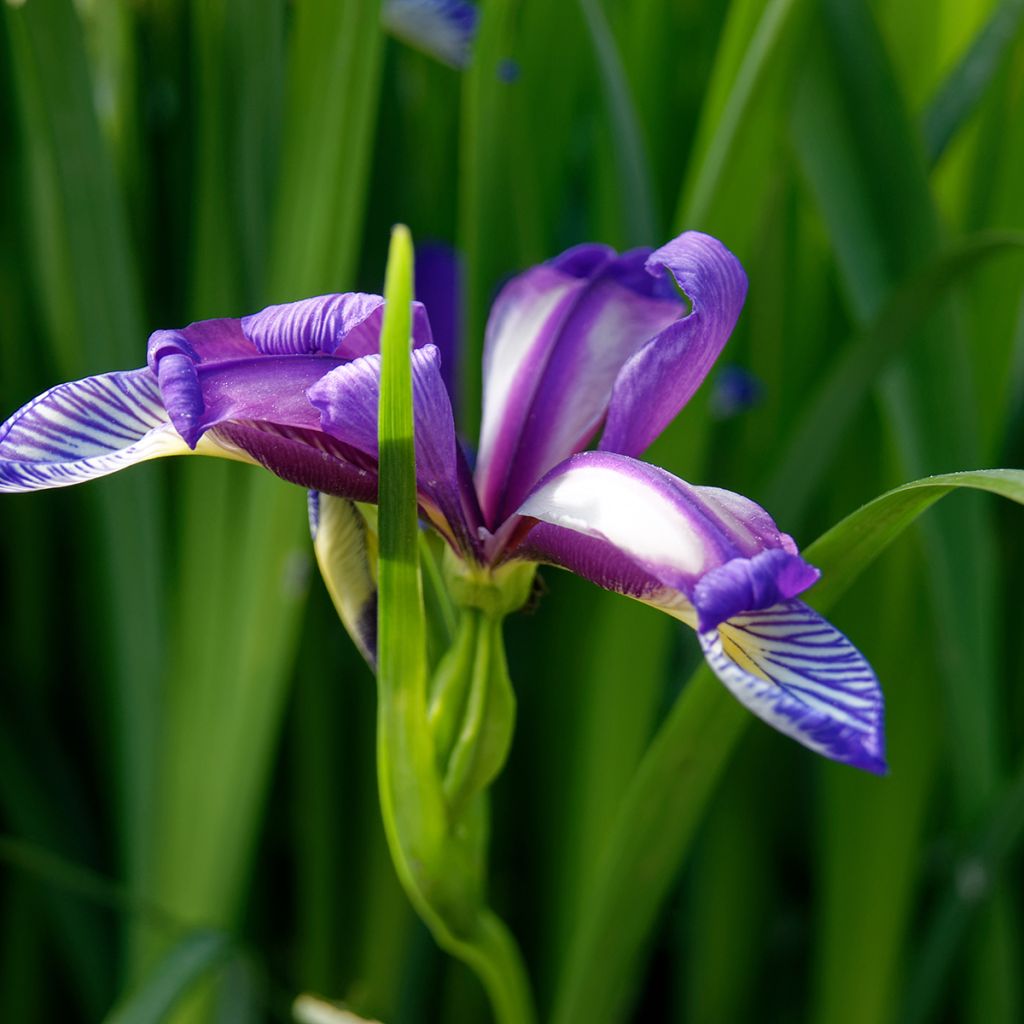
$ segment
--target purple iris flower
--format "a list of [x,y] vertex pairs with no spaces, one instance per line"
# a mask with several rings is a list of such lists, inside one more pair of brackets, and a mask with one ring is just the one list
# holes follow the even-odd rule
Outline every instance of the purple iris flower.
[[[700,386],[732,331],[744,302],[747,281],[739,262],[718,240],[689,231],[656,250],[615,251],[600,245],[581,245],[512,279],[497,296],[486,330],[482,430],[474,471],[456,437],[451,401],[425,309],[415,307],[412,358],[418,492],[422,518],[440,533],[467,577],[488,578],[515,564],[544,563],[564,567],[604,587],[660,608],[695,629],[709,666],[736,697],[767,723],[827,757],[874,772],[884,772],[882,696],[873,671],[844,635],[797,598],[819,575],[763,509],[740,494],[692,485],[638,459]],[[250,317],[199,322],[179,331],[158,331],[150,338],[147,368],[60,385],[31,402],[0,427],[0,492],[69,485],[153,457],[192,451],[259,463],[285,479],[337,498],[373,503],[377,492],[377,422],[382,298],[348,293],[270,307]],[[353,594],[347,598],[356,640],[372,660],[372,575],[353,563]],[[368,529],[364,520],[338,520],[343,503],[332,504],[332,545]]]

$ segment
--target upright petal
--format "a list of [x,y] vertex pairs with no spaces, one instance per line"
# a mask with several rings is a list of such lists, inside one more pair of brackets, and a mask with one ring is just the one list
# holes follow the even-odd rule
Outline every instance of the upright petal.
[[646,342],[683,313],[683,302],[668,281],[645,272],[646,249],[619,255],[601,246],[581,246],[514,279],[499,296],[488,324],[484,371],[484,408],[477,478],[483,509],[492,527],[511,514],[540,476],[570,454],[586,446],[602,423],[615,381],[625,362]]
[[716,239],[691,230],[656,251],[645,261],[648,273],[661,275],[667,269],[691,301],[691,313],[667,327],[632,355],[616,378],[600,449],[635,456],[640,455],[680,411],[701,384],[735,326],[746,295],[747,279],[737,258]]
[[188,453],[188,448],[173,427],[163,405],[155,377],[147,368],[128,372],[116,372],[58,385],[26,405],[0,426],[0,492],[15,492],[72,485],[94,477],[104,476],[138,462],[167,455]]
[[[379,341],[384,301],[380,295],[359,293],[325,295],[269,307],[240,321],[242,331],[260,353],[270,355],[304,355],[320,353],[348,359],[379,352]],[[413,317],[413,336],[416,347],[430,343],[430,326],[421,304],[416,303]]]
[[[472,488],[464,486],[465,475],[460,469],[461,453],[457,445],[450,401],[439,371],[439,355],[435,346],[428,346],[412,353],[414,418],[418,486],[424,508],[434,523],[464,552],[477,552],[479,545],[477,534],[480,518]],[[380,355],[369,355],[337,367],[308,391],[309,400],[319,412],[323,430],[376,460],[378,451],[378,416],[380,373]]]
[[875,773],[886,772],[884,753],[883,698],[874,671],[848,639],[827,621],[800,601],[789,600],[763,610],[736,615],[714,629],[700,634],[700,643],[709,665],[724,684],[748,709],[779,731],[828,758]]
[[684,595],[696,610],[698,628],[705,631],[740,612],[768,607],[805,590],[817,580],[819,573],[800,558],[791,538],[780,532],[765,511],[744,497],[713,488],[694,487],[654,466],[609,453],[589,452],[571,457],[546,476],[518,510],[519,514],[569,530],[611,546],[648,576]]

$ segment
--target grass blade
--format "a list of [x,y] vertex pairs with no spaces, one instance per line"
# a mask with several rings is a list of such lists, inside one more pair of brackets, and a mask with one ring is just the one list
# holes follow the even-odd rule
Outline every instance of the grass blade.
[[921,126],[926,156],[930,165],[938,163],[950,142],[977,107],[1003,64],[1024,23],[1024,0],[1002,0],[957,66],[946,78],[922,115]]
[[177,942],[137,987],[129,991],[104,1020],[104,1024],[159,1024],[164,1021],[179,1002],[203,978],[226,959],[232,948],[231,938],[222,932],[196,931],[190,933]]
[[619,177],[619,193],[627,242],[630,246],[655,244],[658,219],[654,206],[653,190],[644,141],[630,91],[629,83],[611,29],[599,0],[579,0],[595,54],[605,95]]

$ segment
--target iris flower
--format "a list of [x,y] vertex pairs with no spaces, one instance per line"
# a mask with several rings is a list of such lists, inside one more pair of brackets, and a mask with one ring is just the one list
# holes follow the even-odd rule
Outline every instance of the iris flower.
[[[657,250],[614,251],[602,245],[583,244],[512,279],[499,293],[486,326],[482,426],[474,468],[457,438],[451,403],[425,308],[414,307],[412,360],[418,497],[422,519],[442,535],[465,579],[490,580],[523,563],[561,566],[607,588],[661,609],[695,629],[707,663],[727,688],[758,717],[822,755],[874,772],[884,772],[881,693],[871,667],[843,634],[797,598],[819,575],[763,509],[746,497],[719,488],[693,485],[639,459],[697,390],[734,328],[744,301],[747,281],[739,262],[719,241],[688,231]],[[0,427],[0,492],[70,485],[155,457],[193,452],[259,463],[287,481],[345,501],[330,501],[331,530],[315,529],[316,542],[345,546],[346,531],[367,529],[365,520],[343,520],[351,501],[373,503],[377,493],[377,419],[383,298],[342,293],[276,306],[244,318],[211,320],[151,335],[146,367],[59,385],[28,404]],[[350,631],[372,662],[374,654],[372,573],[353,568],[349,592],[337,595]]]

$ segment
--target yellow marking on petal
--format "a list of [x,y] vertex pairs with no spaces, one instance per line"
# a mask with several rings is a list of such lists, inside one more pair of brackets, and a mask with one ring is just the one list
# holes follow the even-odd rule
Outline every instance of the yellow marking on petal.
[[194,450],[190,450],[184,441],[179,441],[185,450],[167,454],[193,454],[226,459],[252,465],[259,465],[258,461],[245,451],[232,443],[214,428],[203,434]]
[[[726,622],[720,624],[717,629],[721,638],[724,653],[734,662],[746,671],[768,682],[773,682],[753,659],[737,637],[735,632]],[[743,642],[751,646],[756,646],[751,638],[744,638]]]
[[696,631],[698,622],[695,608],[680,592],[666,587],[652,595],[644,598],[637,598],[641,602],[668,614]]

